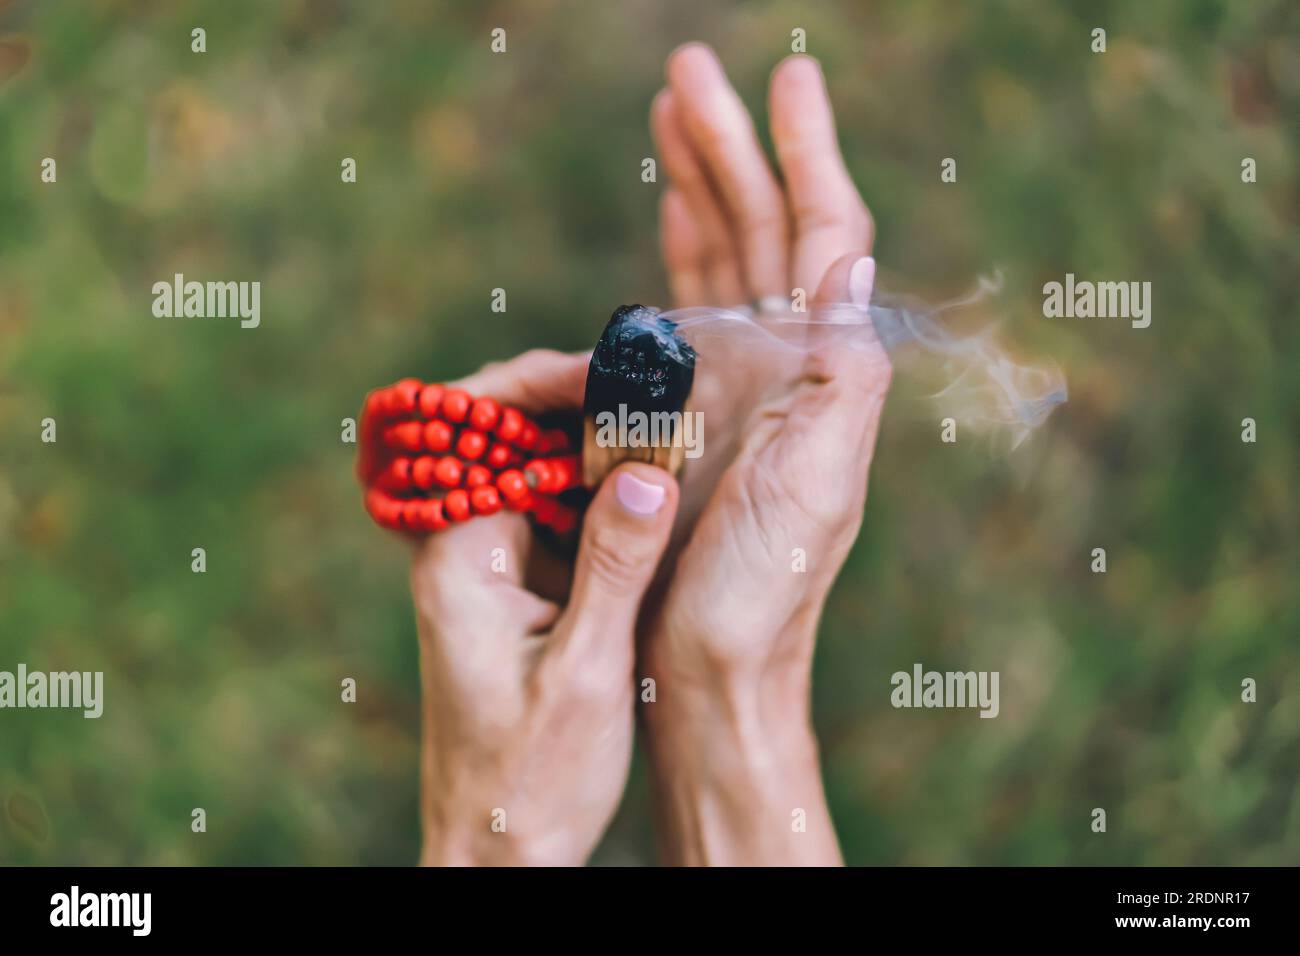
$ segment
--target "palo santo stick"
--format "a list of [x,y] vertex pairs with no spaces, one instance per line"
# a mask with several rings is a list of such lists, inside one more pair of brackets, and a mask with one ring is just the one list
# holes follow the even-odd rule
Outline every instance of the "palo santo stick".
[[675,324],[642,305],[621,306],[613,314],[596,347],[589,366],[584,404],[583,483],[593,490],[611,470],[624,461],[645,461],[677,475],[683,463],[685,452],[682,430],[694,377],[696,355],[693,349],[677,334]]

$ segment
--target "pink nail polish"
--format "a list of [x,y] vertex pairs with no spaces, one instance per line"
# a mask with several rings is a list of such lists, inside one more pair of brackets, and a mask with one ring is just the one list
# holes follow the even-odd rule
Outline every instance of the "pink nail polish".
[[868,306],[873,288],[876,269],[875,259],[871,257],[863,257],[853,264],[849,278],[849,291],[851,300],[853,304],[864,308]]
[[616,481],[616,496],[625,509],[639,515],[651,515],[657,512],[665,500],[666,492],[662,486],[643,481],[631,474],[625,472],[618,475]]

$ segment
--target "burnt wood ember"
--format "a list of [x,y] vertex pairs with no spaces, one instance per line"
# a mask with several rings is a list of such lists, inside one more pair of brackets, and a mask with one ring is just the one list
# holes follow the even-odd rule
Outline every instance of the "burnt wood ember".
[[[645,461],[676,473],[682,464],[683,450],[679,432],[694,380],[696,353],[677,333],[676,324],[643,305],[625,305],[614,311],[595,348],[589,366],[584,403],[583,477],[585,486],[592,489],[619,463],[629,460]],[[651,426],[641,431],[655,437],[649,441],[631,432],[625,423],[640,418]]]

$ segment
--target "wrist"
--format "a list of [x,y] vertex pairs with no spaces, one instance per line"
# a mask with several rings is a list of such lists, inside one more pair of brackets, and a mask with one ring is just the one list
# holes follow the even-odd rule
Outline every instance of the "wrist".
[[746,673],[743,668],[686,679],[667,679],[655,703],[642,705],[654,774],[662,847],[667,862],[690,864],[805,865],[838,865],[841,861],[822,786],[818,749],[809,714],[809,682],[806,674],[792,668]]
[[811,668],[816,626],[815,615],[799,615],[773,632],[761,634],[706,633],[670,627],[652,635],[642,659],[646,676],[655,677],[658,690],[657,702],[643,708],[643,715],[652,732],[692,734],[698,741],[760,751],[773,747],[793,746],[812,737],[810,721]]
[[425,752],[421,799],[422,844],[419,860],[421,866],[565,866],[582,864],[590,850],[581,848],[574,832],[540,822],[547,819],[530,801],[520,798],[511,788],[493,786],[490,793],[477,784],[465,782],[461,774],[435,773],[436,760],[432,752]]
[[558,866],[581,865],[584,861],[582,856],[565,851],[555,846],[546,849],[531,841],[522,840],[507,831],[495,832],[487,828],[471,830],[466,827],[440,827],[426,824],[420,858],[420,866]]
[[652,738],[665,741],[675,749],[687,748],[704,756],[716,756],[746,767],[763,766],[772,761],[795,760],[816,749],[809,712],[810,684],[806,674],[785,672],[767,673],[746,669],[707,669],[690,675],[652,667],[651,674],[656,676],[657,698],[642,708],[645,725]]

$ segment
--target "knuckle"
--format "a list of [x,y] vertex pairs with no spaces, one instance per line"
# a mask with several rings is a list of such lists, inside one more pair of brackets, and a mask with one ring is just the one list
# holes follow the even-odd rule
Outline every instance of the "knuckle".
[[566,688],[568,696],[576,701],[604,708],[624,698],[628,698],[630,702],[628,681],[621,679],[621,675],[607,667],[599,667],[581,663],[577,666],[570,668]]
[[733,137],[733,131],[732,124],[726,121],[724,117],[713,112],[697,118],[692,132],[706,151],[723,149],[729,145]]
[[747,204],[741,212],[740,221],[742,229],[749,233],[764,236],[773,233],[783,233],[786,227],[783,210],[778,205],[767,202]]
[[628,696],[632,665],[614,667],[609,662],[571,654],[562,654],[547,658],[547,666],[538,670],[535,677],[538,694],[551,700],[562,698],[567,704],[606,709]]
[[852,213],[837,205],[809,204],[798,204],[793,211],[794,218],[801,233],[808,234],[833,230],[846,231],[855,229]]
[[870,249],[874,242],[875,234],[875,221],[869,209],[865,204],[860,202],[860,209],[859,213],[860,221],[859,230],[860,228],[862,239],[862,248],[866,249]]
[[544,348],[531,348],[520,355],[519,361],[530,365],[556,362],[564,357],[564,353],[554,349]]
[[596,582],[611,586],[622,586],[643,576],[643,569],[646,563],[645,549],[635,539],[620,533],[618,529],[596,525],[591,528],[584,544],[586,554],[585,558],[588,571]]

